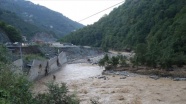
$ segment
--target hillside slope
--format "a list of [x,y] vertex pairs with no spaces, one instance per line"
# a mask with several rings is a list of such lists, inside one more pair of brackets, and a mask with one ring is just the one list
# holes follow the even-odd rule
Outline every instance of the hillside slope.
[[136,63],[140,62],[141,64],[145,64],[151,66],[161,65],[163,67],[170,67],[170,65],[175,64],[181,66],[186,63],[186,20],[186,0],[127,0],[124,4],[117,8],[112,11],[109,15],[102,18],[96,23],[92,25],[86,27],[70,34],[62,39],[61,41],[66,42],[70,42],[74,44],[86,45],[102,47],[105,49],[107,48],[119,50],[127,49],[131,49],[135,50],[136,54]]
[[24,35],[29,39],[35,35],[35,34],[41,32],[45,32],[43,31],[47,32],[47,31],[36,26],[24,21],[24,20],[19,17],[14,13],[13,12],[1,9],[0,10],[0,20],[5,22],[9,24],[10,24],[18,29],[19,29],[19,30],[22,34],[23,35]]
[[8,37],[2,29],[0,27],[0,44],[5,43],[10,41]]
[[[0,7],[1,9],[10,11],[14,13],[19,17],[25,21],[26,22],[32,25],[36,26],[40,28],[39,30],[46,30],[51,33],[55,34],[58,38],[63,36],[68,33],[79,28],[83,27],[83,25],[73,21],[59,13],[51,10],[45,7],[38,5],[36,5],[30,2],[31,1],[19,0],[1,0],[0,5]],[[18,21],[17,24],[19,24]],[[33,30],[35,30],[34,28]]]
[[0,21],[0,43],[13,42],[18,42],[22,41],[22,37],[20,33],[15,27],[8,24],[4,22]]

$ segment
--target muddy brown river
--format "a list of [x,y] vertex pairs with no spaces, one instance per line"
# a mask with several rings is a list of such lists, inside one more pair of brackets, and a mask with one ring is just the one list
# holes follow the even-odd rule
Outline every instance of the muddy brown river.
[[[108,78],[106,80],[102,79],[95,78],[96,76],[101,75],[103,68],[100,67],[95,65],[87,64],[83,63],[85,64],[68,64],[59,70],[59,71],[45,77],[37,81],[34,85],[33,92],[37,93],[41,93],[46,90],[46,88],[45,83],[53,81],[56,83],[59,83],[66,82],[70,92],[74,93],[77,95],[81,102],[81,104],[91,104],[90,99],[92,99],[96,100],[101,104],[186,104],[186,81],[174,81],[168,78],[161,78],[157,80],[152,79],[147,76],[140,75],[134,76],[130,76],[125,79],[121,79],[122,76],[107,76]],[[57,76],[56,77],[55,82],[53,79],[53,75]]]

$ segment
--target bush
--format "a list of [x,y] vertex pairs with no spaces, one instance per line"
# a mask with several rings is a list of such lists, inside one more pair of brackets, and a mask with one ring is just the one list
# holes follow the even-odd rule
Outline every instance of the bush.
[[28,61],[29,62],[35,59],[40,60],[46,60],[46,58],[39,54],[26,54],[28,55],[24,55],[24,61]]
[[1,64],[0,62],[0,86],[1,84],[0,89],[0,103],[3,104],[3,103],[6,104],[31,104],[33,103],[31,91],[30,92],[31,83],[28,81],[27,80],[23,75],[16,74],[14,73],[10,70],[12,66],[11,65],[3,64],[5,63]]
[[118,55],[119,56],[114,56],[110,58],[108,58],[110,57],[106,54],[103,59],[100,59],[99,63],[98,61],[99,66],[105,66],[105,68],[109,70],[110,69],[113,67],[117,67],[118,65],[123,66],[127,66],[126,60],[127,60],[126,56]]
[[105,66],[106,62],[107,64],[109,60],[109,58],[107,54],[102,58],[104,59],[100,59],[100,61],[98,63],[99,66]]
[[9,55],[7,50],[5,46],[1,45],[0,46],[0,62],[7,63],[9,63],[10,59],[11,56]]
[[102,59],[100,59],[98,63],[99,66],[105,66],[105,61]]
[[39,94],[35,97],[36,104],[79,104],[79,100],[77,99],[76,98],[76,97],[77,96],[68,94],[68,90],[66,84],[62,83],[61,86],[57,84],[51,83],[50,83],[46,86],[48,86],[48,91],[47,93]]
[[14,27],[5,23],[0,21],[0,28],[4,30],[11,41],[12,42],[18,42],[22,41],[22,37],[19,31]]
[[[30,90],[32,84],[22,75],[19,75],[14,73],[10,70],[8,70],[9,68],[9,66],[4,65],[3,67],[4,69],[1,69],[0,72],[0,104],[79,104],[79,100],[76,97],[76,96],[72,94],[73,95],[68,94],[68,90],[66,84],[62,83],[61,86],[51,83],[47,85],[48,89],[49,90],[45,93],[36,95],[34,98],[33,95]],[[0,63],[1,67],[2,68],[2,65]]]

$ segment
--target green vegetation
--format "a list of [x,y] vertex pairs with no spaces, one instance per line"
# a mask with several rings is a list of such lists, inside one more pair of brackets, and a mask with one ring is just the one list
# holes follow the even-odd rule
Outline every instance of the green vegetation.
[[0,28],[4,30],[6,33],[11,42],[18,42],[22,41],[22,37],[20,33],[17,29],[12,26],[0,21]]
[[0,45],[0,62],[3,62],[4,64],[9,63],[9,56],[8,58],[9,55],[6,49],[7,48],[2,45]]
[[122,55],[113,56],[110,58],[107,54],[103,57],[105,58],[100,59],[100,61],[98,63],[99,66],[105,66],[106,71],[107,70],[118,67],[119,65],[120,67],[123,66],[121,67],[128,66],[126,62],[127,58],[126,57]]
[[33,102],[31,93],[30,89],[31,83],[26,80],[27,79],[23,77],[23,76],[15,74],[10,70],[11,66],[9,65],[2,65],[1,63],[0,76],[0,80],[1,78],[0,82],[1,86],[0,87],[0,103],[3,104],[32,104],[32,102]]
[[97,47],[101,47],[105,50],[109,49],[120,50],[134,50],[136,54],[133,61],[136,65],[146,65],[152,67],[159,67],[169,69],[172,65],[176,65],[180,67],[186,64],[186,4],[186,0],[126,0],[124,4],[115,9],[107,16],[107,15],[102,18],[94,24],[83,28],[76,31],[68,35],[61,39],[62,42],[71,42],[72,44],[83,45],[88,45]]
[[28,61],[29,62],[35,59],[38,60],[46,60],[46,58],[39,54],[27,54],[23,56],[25,61]]
[[6,57],[8,57],[8,52],[5,47],[1,46],[0,47],[0,59],[1,57],[0,64],[0,97],[0,103],[3,104],[19,104],[23,103],[26,104],[30,103],[31,104],[32,98],[32,96],[30,90],[31,83],[27,81],[25,77],[24,76],[13,73],[10,69],[13,67],[10,63],[10,60]]
[[49,34],[51,34],[55,37],[60,38],[65,35],[76,29],[83,27],[83,25],[71,20],[68,18],[57,12],[51,10],[45,7],[38,5],[35,4],[27,0],[3,0],[0,4],[0,20],[2,20],[16,27],[20,30],[23,35],[25,35],[30,38],[32,36],[39,32],[45,32]]
[[24,21],[24,20],[19,17],[14,13],[6,10],[0,9],[0,20],[6,22],[6,23],[11,25],[17,28],[20,32],[22,34],[30,39],[35,33],[41,32],[45,32],[46,31],[34,25]]
[[36,95],[34,97],[30,89],[32,84],[28,81],[27,80],[24,76],[15,74],[12,71],[8,70],[11,67],[3,66],[4,69],[0,69],[0,79],[1,77],[0,84],[1,84],[0,89],[0,103],[3,104],[79,104],[79,100],[77,99],[75,95],[72,95],[68,94],[68,90],[65,84],[59,85],[55,84],[51,84],[47,85],[48,89],[48,92]]
[[36,96],[34,100],[36,100],[37,103],[34,104],[79,104],[79,100],[77,99],[75,95],[70,95],[68,94],[68,90],[66,86],[66,84],[62,83],[61,85],[57,85],[56,83],[56,85],[52,83],[50,83],[47,85],[49,89],[47,93],[39,94]]
[[68,93],[68,90],[65,84],[59,85],[52,83],[47,85],[48,89],[48,90],[46,93],[35,95],[31,92],[32,83],[27,80],[25,76],[20,74],[15,73],[10,69],[13,67],[10,63],[9,59],[7,58],[8,54],[7,54],[8,52],[5,47],[1,46],[0,47],[0,104],[79,104],[79,100],[77,99],[75,95],[72,95]]

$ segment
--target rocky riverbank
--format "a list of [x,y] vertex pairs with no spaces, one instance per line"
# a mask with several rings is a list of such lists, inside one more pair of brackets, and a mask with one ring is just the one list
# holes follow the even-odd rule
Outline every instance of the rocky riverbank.
[[[102,75],[116,75],[125,76],[122,78],[126,77],[124,78],[131,76],[135,76],[139,75],[139,74],[128,72],[130,71],[121,71],[107,70],[103,70]],[[149,75],[151,74],[145,76],[150,76],[148,77],[156,80],[157,80],[161,78],[168,78],[174,81],[186,81],[186,78],[178,77],[170,77],[172,76],[167,77],[163,77],[156,75]]]

